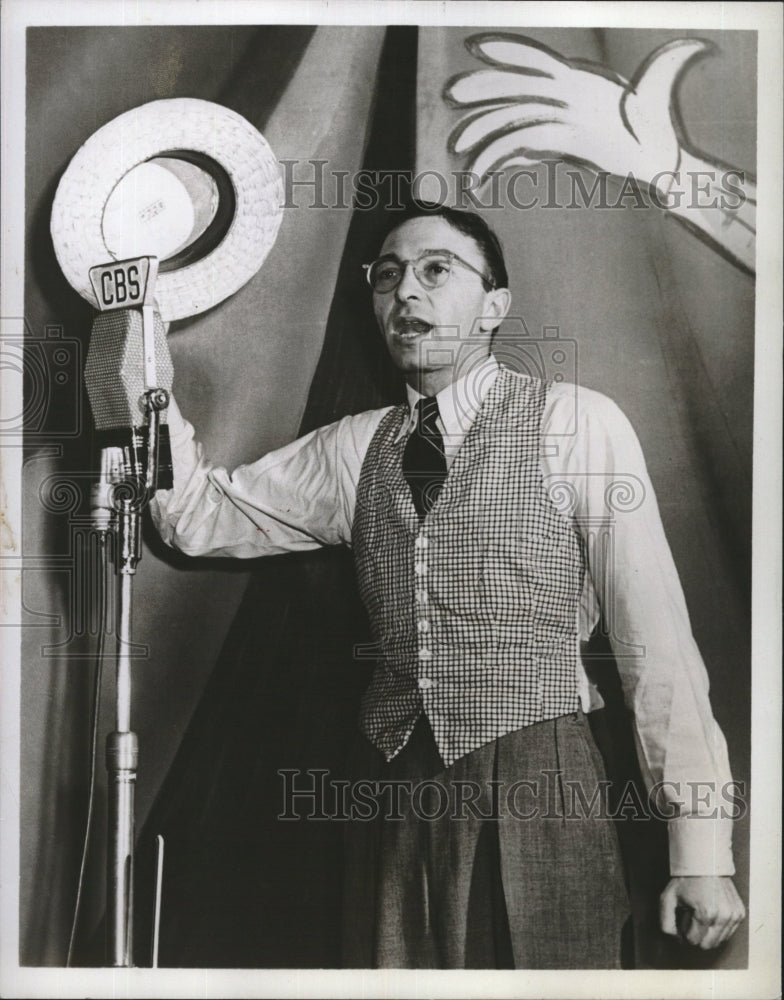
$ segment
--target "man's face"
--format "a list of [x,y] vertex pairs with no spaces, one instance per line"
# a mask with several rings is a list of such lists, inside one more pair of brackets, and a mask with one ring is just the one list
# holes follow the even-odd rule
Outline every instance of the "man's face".
[[[451,381],[456,359],[454,351],[439,349],[438,337],[454,341],[471,339],[472,351],[481,345],[483,354],[489,353],[492,331],[506,310],[498,312],[499,289],[487,292],[480,276],[456,263],[446,283],[436,289],[422,286],[410,265],[406,265],[399,285],[392,291],[373,294],[374,311],[393,361],[413,384],[426,377],[431,386],[443,387]],[[455,229],[441,217],[419,217],[404,222],[388,235],[378,257],[390,255],[400,261],[413,261],[426,251],[446,250],[454,253],[484,274],[488,274],[487,264],[474,240]],[[508,307],[508,292],[502,289],[504,301]]]

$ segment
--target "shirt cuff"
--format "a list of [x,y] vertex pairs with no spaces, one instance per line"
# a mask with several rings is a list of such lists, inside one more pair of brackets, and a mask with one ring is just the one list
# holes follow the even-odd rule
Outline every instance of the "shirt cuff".
[[732,819],[713,818],[692,814],[672,819],[668,823],[670,876],[733,876],[735,871],[732,853]]

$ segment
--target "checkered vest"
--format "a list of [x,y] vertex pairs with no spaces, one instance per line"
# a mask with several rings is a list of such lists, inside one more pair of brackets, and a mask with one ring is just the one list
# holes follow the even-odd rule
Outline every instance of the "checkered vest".
[[584,571],[583,541],[574,523],[556,510],[545,490],[540,469],[540,425],[549,384],[502,368],[454,460],[438,500],[420,525],[401,467],[405,439],[397,440],[410,412],[405,404],[392,409],[382,420],[370,444],[360,474],[352,538],[361,596],[368,610],[379,660],[361,707],[360,728],[389,761],[403,748],[424,709],[446,766],[493,739],[531,724],[578,710],[576,679],[578,615]]

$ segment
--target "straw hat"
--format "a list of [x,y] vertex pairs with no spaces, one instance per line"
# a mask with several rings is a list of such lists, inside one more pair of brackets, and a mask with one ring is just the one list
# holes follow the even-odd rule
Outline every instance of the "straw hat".
[[202,313],[234,293],[257,272],[275,241],[282,216],[283,192],[279,164],[264,137],[241,116],[213,102],[181,98],[150,102],[122,114],[98,130],[75,154],[57,188],[51,216],[51,232],[59,265],[74,290],[98,307],[87,272],[95,265],[144,254],[158,256],[161,263],[154,294],[160,316],[166,322]]

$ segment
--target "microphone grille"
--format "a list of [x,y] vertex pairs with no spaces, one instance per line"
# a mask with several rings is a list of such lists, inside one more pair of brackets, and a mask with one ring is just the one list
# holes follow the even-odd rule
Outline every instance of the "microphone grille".
[[[141,311],[135,310],[120,310],[98,314],[94,322],[85,369],[85,380],[96,429],[103,430],[141,426],[147,423],[143,398],[145,392],[143,327]],[[157,388],[171,389],[174,374],[164,326],[157,311],[154,315],[154,335]]]

